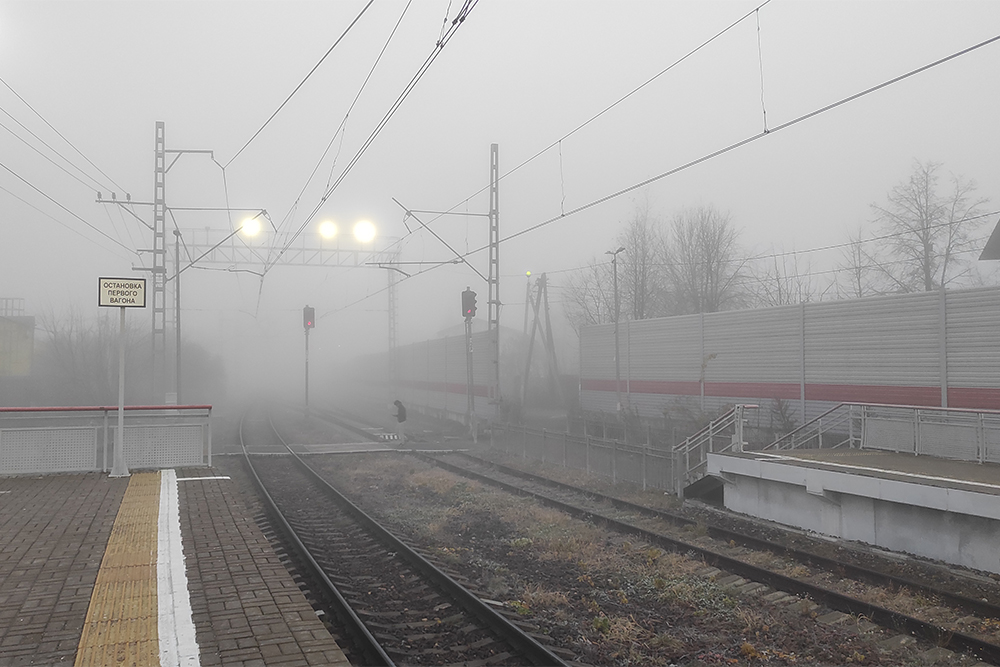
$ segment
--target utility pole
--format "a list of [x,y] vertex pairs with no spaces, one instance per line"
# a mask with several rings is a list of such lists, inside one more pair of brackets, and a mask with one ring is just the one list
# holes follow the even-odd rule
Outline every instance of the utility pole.
[[[466,365],[466,393],[467,397],[466,426],[472,429],[476,429],[474,384],[472,330],[472,321],[477,309],[476,293],[468,286],[462,294],[462,310],[465,323]],[[473,437],[476,438],[475,431]]]
[[315,327],[315,308],[307,305],[303,309],[303,322],[305,337],[305,364],[304,383],[305,389],[304,394],[305,412],[305,416],[309,418],[309,330]]
[[166,353],[165,321],[166,309],[165,286],[166,270],[165,225],[166,214],[165,191],[166,158],[165,139],[165,123],[158,120],[155,124],[154,159],[153,238],[151,274],[152,288],[152,366],[151,381],[154,400],[165,395]]
[[624,247],[620,247],[613,251],[606,251],[606,254],[612,255],[613,275],[614,303],[614,328],[615,350],[615,371],[617,402],[617,411],[619,418],[621,418],[623,409],[621,396],[620,377],[619,330],[619,321],[620,315],[618,283],[617,260],[617,255],[626,249]]
[[[408,209],[398,201],[394,200],[407,213],[404,222],[411,217],[416,220],[450,250],[455,254],[456,258],[445,262],[434,262],[435,264],[463,262],[488,284],[488,335],[492,368],[492,375],[489,396],[494,406],[494,421],[499,422],[501,397],[500,384],[500,313],[502,305],[499,291],[500,281],[499,248],[499,198],[498,185],[499,181],[498,144],[493,143],[491,147],[490,158],[490,167],[489,206],[488,213],[475,213]],[[488,245],[488,274],[485,276],[457,251],[449,245],[426,224],[417,217],[417,213],[487,217],[489,226]]]
[[493,375],[492,399],[494,404],[494,422],[499,422],[501,397],[500,382],[500,312],[502,304],[500,297],[499,245],[499,194],[498,190],[499,178],[498,143],[491,145],[490,160],[490,191],[489,224],[488,305],[488,325],[492,355]]
[[181,267],[180,244],[181,232],[177,229],[172,231],[175,237],[175,259],[174,294],[175,298],[174,313],[175,343],[175,383],[176,405],[183,405],[182,398],[182,384],[181,375],[182,359],[181,336],[181,281],[180,277]]

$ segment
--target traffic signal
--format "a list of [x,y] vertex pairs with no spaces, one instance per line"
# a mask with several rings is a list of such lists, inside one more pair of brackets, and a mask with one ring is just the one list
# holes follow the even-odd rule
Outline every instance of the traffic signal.
[[468,319],[475,316],[477,307],[476,302],[476,293],[468,288],[462,292],[462,305],[463,317]]
[[309,306],[305,306],[303,310],[303,324],[305,329],[307,330],[315,327],[315,309]]

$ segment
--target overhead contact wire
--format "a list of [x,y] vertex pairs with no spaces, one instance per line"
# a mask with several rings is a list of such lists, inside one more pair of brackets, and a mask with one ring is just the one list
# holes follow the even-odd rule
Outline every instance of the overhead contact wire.
[[[128,193],[127,189],[122,187],[102,170],[46,119],[28,102],[1,77],[0,82],[6,87],[41,120],[81,157],[119,190]],[[50,147],[50,149],[58,154],[69,163],[73,163]],[[96,183],[98,182],[87,174],[86,176]],[[74,166],[82,173],[86,173]]]
[[[1000,34],[876,85],[774,127],[769,132],[762,132],[739,141],[694,160],[635,184],[594,200],[588,203],[503,238],[498,243],[503,243],[531,232],[660,180],[727,153],[767,136],[771,135],[894,84],[989,45],[1000,40]],[[453,262],[449,261],[440,263],[400,279],[400,283]],[[463,258],[487,249],[489,245],[464,253]],[[361,302],[362,300],[345,305],[341,310]],[[384,288],[375,294],[388,289]]]
[[374,0],[369,0],[352,22],[348,26],[341,35],[279,106],[264,123],[225,165],[227,167],[247,148],[291,99],[340,43],[357,23],[374,2]]
[[479,0],[466,0],[444,37],[436,42],[435,47],[425,60],[383,117],[331,187],[329,187],[320,200],[265,270],[268,270],[277,263],[323,206],[328,198],[346,178],[387,124],[428,70],[477,4]]

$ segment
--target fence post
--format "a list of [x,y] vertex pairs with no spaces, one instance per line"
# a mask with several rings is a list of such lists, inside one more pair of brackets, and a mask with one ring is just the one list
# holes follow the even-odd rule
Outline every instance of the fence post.
[[914,437],[913,454],[918,456],[920,449],[920,409],[914,409]]
[[978,426],[977,441],[977,458],[979,463],[984,463],[987,444],[986,439],[986,432],[983,417],[983,413],[979,412],[977,415]]
[[567,432],[563,434],[563,466],[565,470],[567,467],[567,457],[568,441],[568,437],[569,433]]
[[546,429],[542,428],[542,436],[541,459],[543,464],[545,460],[545,453],[547,445],[546,440]]
[[611,473],[613,483],[616,483],[616,467],[618,452],[618,446],[619,442],[618,439],[612,440],[612,444]]
[[679,500],[683,501],[684,498],[682,473],[681,458],[680,452],[676,450],[672,450],[672,461],[674,484],[674,490]]
[[587,473],[590,474],[591,469],[590,466],[590,436],[586,436],[585,441],[585,468]]
[[527,455],[527,429],[526,425],[522,425],[522,459],[526,461]]
[[647,488],[647,450],[649,449],[648,442],[648,435],[647,437],[647,445],[642,448],[641,464],[641,468],[642,488],[644,492]]
[[104,434],[103,449],[103,465],[102,472],[108,472],[108,457],[109,435],[108,412],[106,408],[103,412],[103,430]]

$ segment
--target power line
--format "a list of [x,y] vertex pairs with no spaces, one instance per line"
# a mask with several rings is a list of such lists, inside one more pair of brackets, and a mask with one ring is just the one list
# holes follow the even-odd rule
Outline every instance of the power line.
[[[29,103],[7,83],[4,79],[0,78],[0,82],[6,87],[23,103],[40,119],[80,156],[94,168],[119,190],[126,192],[128,191],[118,184],[84,154],[48,121]],[[88,175],[96,184],[97,181]],[[61,155],[65,161],[70,161]]]
[[370,7],[375,0],[369,0],[362,10],[348,26],[341,35],[286,98],[253,135],[236,153],[222,168],[228,167],[252,142],[291,99],[339,44]]
[[[95,240],[87,236],[77,229],[70,226],[16,194],[10,190],[0,185],[0,189],[21,202],[73,233],[96,245],[100,245]],[[91,227],[113,242],[120,246],[134,255],[135,252],[109,236],[101,232],[85,221],[83,222]],[[56,202],[55,203],[75,217],[80,218],[66,209]],[[1,167],[10,171],[5,165],[0,164]],[[15,174],[15,176],[20,177]]]
[[[500,181],[510,176],[552,149],[558,146],[560,150],[560,171],[562,167],[561,143],[603,116],[640,91],[696,54],[767,5],[771,0],[766,1],[737,19],[634,88],[562,136],[512,168],[499,177]],[[486,185],[450,208],[442,214],[428,221],[428,225],[433,223],[445,214],[450,213],[469,200],[487,190],[490,186]]]
[[[655,176],[594,200],[565,213],[546,220],[501,239],[500,243],[508,241],[594,207],[640,188],[678,173],[749,144],[757,140],[793,126],[887,87],[1000,40],[1000,34],[947,56],[849,96],[776,126],[768,131],[758,133]],[[437,264],[400,279],[400,283],[438,268],[445,264]],[[485,250],[489,246],[482,246],[476,249],[462,254],[463,258]],[[373,294],[344,306],[340,311],[375,295]],[[388,289],[384,288],[374,293],[377,294]]]
[[326,191],[317,204],[266,269],[270,269],[290,247],[322,207],[331,194],[335,191],[355,166],[429,69],[478,3],[479,0],[466,0],[443,37],[438,40],[431,52],[394,102],[359,149],[338,178]]
[[[348,120],[353,110],[367,86],[390,44],[413,1],[409,0],[403,10],[376,58],[339,125],[290,208],[288,212],[277,227],[282,228],[296,209],[303,195],[315,176],[336,140],[337,136],[341,135],[341,149],[343,140],[343,133]],[[333,172],[340,152],[340,148],[334,157],[331,167],[331,174],[325,187],[329,188]]]
[[[896,77],[781,124],[767,131],[763,131],[672,169],[582,205],[568,212],[544,221],[501,239],[501,243],[511,240],[575,214],[589,209],[655,182],[676,174],[742,147],[762,138],[793,126],[923,72],[1000,40],[1000,34],[984,41]],[[483,246],[472,252],[480,252],[489,246]]]

